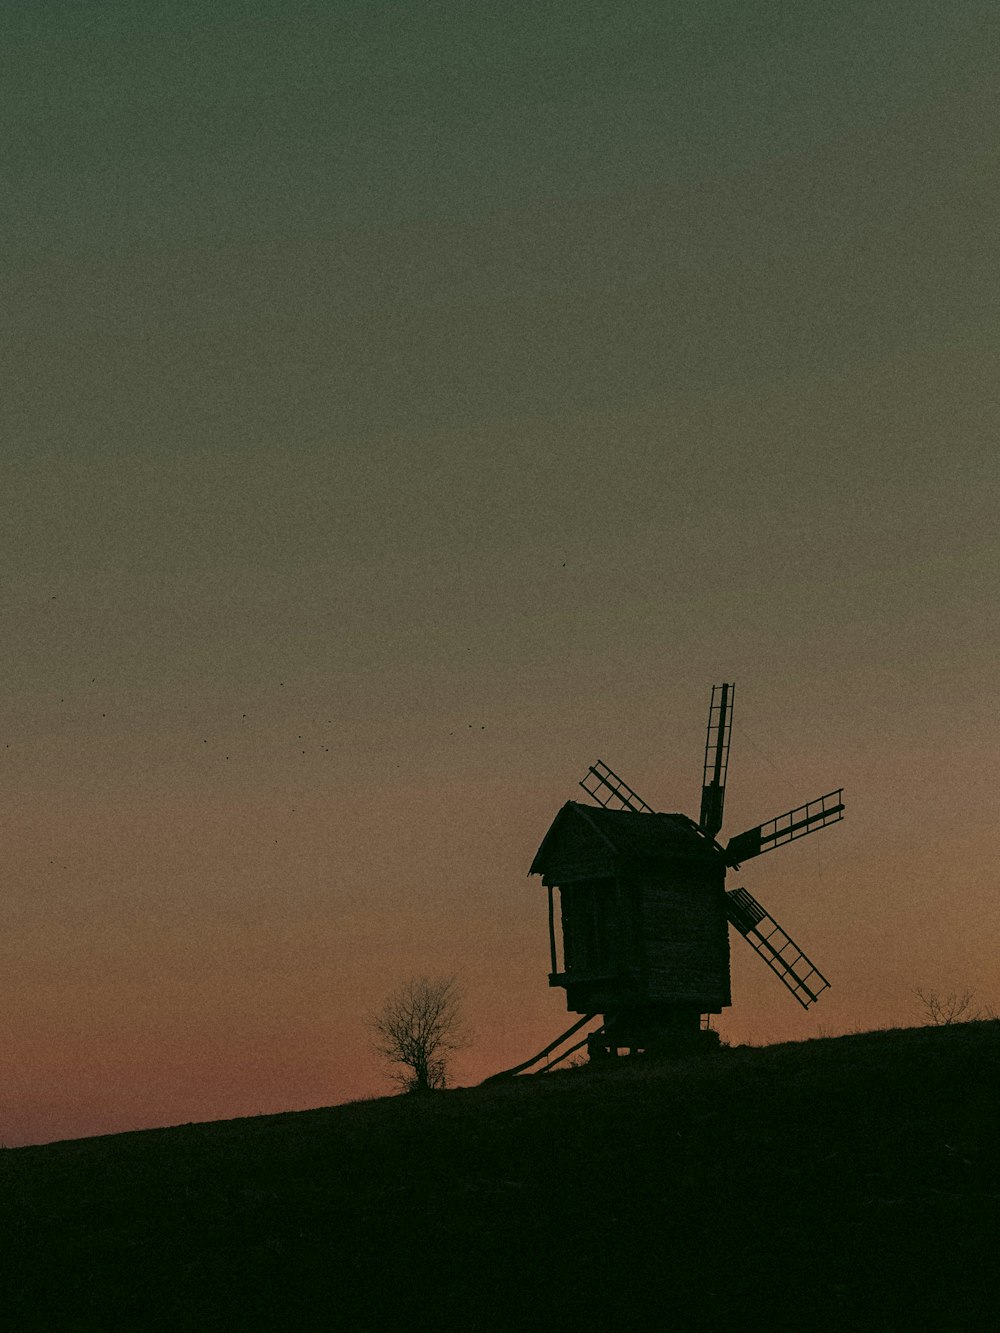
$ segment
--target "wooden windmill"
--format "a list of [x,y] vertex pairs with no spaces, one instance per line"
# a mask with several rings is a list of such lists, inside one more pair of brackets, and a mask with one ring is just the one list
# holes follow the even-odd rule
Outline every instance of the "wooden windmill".
[[[657,813],[602,761],[590,767],[581,785],[598,805],[568,801],[558,813],[534,858],[529,874],[539,874],[548,891],[551,962],[549,985],[566,988],[568,1010],[604,1020],[587,1041],[591,1056],[669,1049],[702,1039],[702,1016],[718,1013],[730,1004],[729,925],[742,935],[805,1009],[813,1004],[830,983],[760,903],[743,887],[725,889],[726,874],[747,860],[843,818],[841,788],[720,843],[735,687],[731,683],[713,686],[707,735],[699,822],[681,814]],[[561,966],[556,929],[556,892],[562,942]]]

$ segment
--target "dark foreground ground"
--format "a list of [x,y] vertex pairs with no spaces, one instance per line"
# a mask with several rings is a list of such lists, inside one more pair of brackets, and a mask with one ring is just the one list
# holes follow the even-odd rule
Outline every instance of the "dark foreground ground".
[[0,1152],[4,1208],[0,1326],[12,1330],[421,1329],[682,1330],[989,1330],[1000,1326],[1000,1022],[879,1033],[759,1049],[737,1049],[694,1060],[568,1071],[491,1087],[349,1105],[323,1110],[95,1138]]

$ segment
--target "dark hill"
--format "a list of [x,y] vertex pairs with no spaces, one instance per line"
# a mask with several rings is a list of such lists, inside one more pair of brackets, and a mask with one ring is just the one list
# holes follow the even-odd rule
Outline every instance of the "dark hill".
[[997,1326],[998,1283],[1000,1022],[876,1033],[757,1049],[742,1048],[686,1061],[574,1070],[481,1088],[60,1143],[0,1153],[5,1208],[3,1326],[12,1330],[433,1329],[982,1330]]

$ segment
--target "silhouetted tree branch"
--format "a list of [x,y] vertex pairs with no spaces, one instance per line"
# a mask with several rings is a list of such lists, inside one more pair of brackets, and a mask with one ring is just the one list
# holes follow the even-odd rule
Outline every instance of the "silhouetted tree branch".
[[945,1026],[965,1022],[981,1021],[994,1018],[995,1014],[992,1009],[974,1006],[974,992],[970,991],[957,992],[953,991],[945,995],[918,987],[913,991],[921,1005],[925,1019],[929,1025]]
[[455,977],[437,979],[415,978],[397,988],[369,1022],[374,1034],[373,1049],[393,1067],[391,1077],[407,1092],[420,1092],[444,1088],[446,1084],[448,1059],[453,1052],[465,1045],[468,1039],[462,1024],[460,1000]]

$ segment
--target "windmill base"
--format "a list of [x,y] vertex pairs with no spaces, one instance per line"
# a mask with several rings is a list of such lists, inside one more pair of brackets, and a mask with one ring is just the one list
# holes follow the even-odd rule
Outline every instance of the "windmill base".
[[701,1027],[701,1011],[675,1006],[645,1006],[632,1010],[605,1015],[604,1025],[587,1039],[588,1057],[593,1061],[607,1060],[621,1055],[658,1057],[683,1056],[716,1050],[719,1046],[719,1033]]

